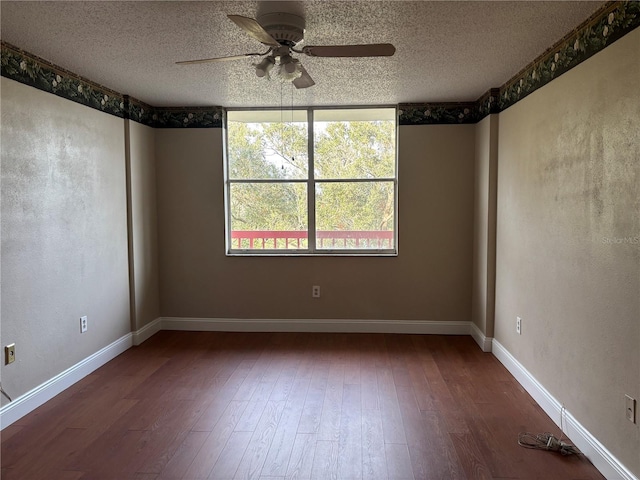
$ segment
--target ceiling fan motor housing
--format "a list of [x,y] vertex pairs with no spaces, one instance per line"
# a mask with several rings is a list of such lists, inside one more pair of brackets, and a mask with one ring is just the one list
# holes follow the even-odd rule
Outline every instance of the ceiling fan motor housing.
[[293,14],[285,13],[268,13],[257,18],[258,23],[277,41],[281,44],[290,47],[294,46],[304,38],[304,34],[305,22],[303,18]]

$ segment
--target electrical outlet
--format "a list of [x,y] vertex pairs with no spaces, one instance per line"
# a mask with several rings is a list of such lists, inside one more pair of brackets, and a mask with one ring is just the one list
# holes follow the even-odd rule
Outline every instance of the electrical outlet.
[[625,395],[625,406],[626,418],[633,423],[636,423],[636,400],[629,395]]
[[80,319],[80,329],[81,333],[83,333],[87,332],[88,328],[88,320],[87,316],[82,316]]
[[520,336],[521,332],[521,326],[522,320],[520,316],[516,317],[516,331]]
[[5,346],[5,365],[7,365],[14,362],[15,360],[15,343]]
[[312,287],[312,297],[315,298],[320,298],[320,286],[316,286],[318,285]]

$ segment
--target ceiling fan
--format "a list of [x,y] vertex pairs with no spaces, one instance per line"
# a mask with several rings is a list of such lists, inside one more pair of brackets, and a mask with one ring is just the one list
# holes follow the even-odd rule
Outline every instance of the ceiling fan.
[[238,15],[228,15],[228,18],[250,36],[269,48],[264,53],[249,53],[238,55],[175,62],[179,64],[195,64],[233,60],[251,57],[264,57],[259,63],[255,65],[257,77],[269,77],[269,72],[277,65],[277,74],[283,81],[291,81],[297,89],[312,87],[315,83],[298,59],[293,57],[292,53],[303,54],[314,57],[366,57],[389,56],[395,54],[395,47],[390,43],[350,45],[304,46],[300,49],[295,48],[304,38],[305,20],[301,17],[288,13],[269,13],[258,17],[259,21],[251,18]]

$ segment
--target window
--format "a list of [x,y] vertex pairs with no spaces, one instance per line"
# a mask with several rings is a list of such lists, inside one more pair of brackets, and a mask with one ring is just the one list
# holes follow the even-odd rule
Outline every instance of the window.
[[229,110],[226,117],[226,176],[227,254],[304,254],[357,254],[394,255],[397,249],[396,225],[397,221],[396,108],[333,109],[253,110]]

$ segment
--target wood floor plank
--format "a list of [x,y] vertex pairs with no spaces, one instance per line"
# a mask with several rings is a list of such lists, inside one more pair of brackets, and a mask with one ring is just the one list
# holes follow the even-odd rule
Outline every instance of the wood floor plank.
[[13,424],[6,427],[1,431],[0,436],[0,442],[4,442],[10,439],[14,435],[18,433],[25,428],[24,426],[20,425]]
[[[66,415],[62,414],[60,419],[68,426],[59,433],[64,436],[64,432],[70,429],[77,434],[68,436],[62,444],[67,446],[66,451],[60,452],[58,460],[62,462],[62,468],[72,470],[84,470],[75,464],[74,460],[83,454],[86,448],[108,431],[112,425],[125,415],[137,404],[137,400],[121,399],[116,401],[103,410],[99,417],[93,417],[95,422],[78,422],[78,418],[70,407]],[[57,437],[52,435],[33,435],[30,441],[23,443],[29,452],[37,451],[47,445],[51,439]],[[22,463],[30,464],[33,460],[30,455],[22,453]],[[5,458],[3,450],[3,464],[10,464],[11,457]],[[91,425],[86,428],[78,428],[78,423]],[[100,418],[100,422],[96,422],[94,418]],[[87,399],[83,399],[80,404],[85,403]],[[71,443],[66,442],[71,439]],[[57,444],[56,448],[61,447]]]
[[378,368],[378,381],[380,400],[380,407],[382,415],[384,435],[384,439],[385,443],[406,444],[406,436],[405,434],[393,376],[390,368]]
[[110,378],[116,376],[127,376],[142,377],[146,378],[154,373],[170,360],[169,354],[165,355],[157,355],[145,348],[137,347],[133,347],[106,364],[95,370],[93,374],[97,375],[104,378]]
[[441,434],[437,428],[425,428],[422,412],[419,407],[413,388],[404,386],[396,387],[408,446],[410,459],[414,476],[417,479],[444,478],[453,478],[452,473],[459,474],[460,472],[452,472],[450,466],[440,467],[439,473],[435,472],[434,464],[452,461],[445,456],[436,457],[430,454],[435,444],[441,440],[437,436]]
[[[123,431],[109,432],[104,435],[99,444],[104,446],[103,450],[91,449],[83,453],[79,458],[80,464],[86,472],[85,477],[91,479],[94,475],[98,478],[108,478],[110,474],[114,478],[131,477],[137,473],[132,466],[137,462],[139,453],[137,449],[141,439],[146,433],[144,430],[121,430]],[[95,455],[91,455],[94,451]]]
[[362,479],[363,474],[362,429],[361,395],[359,384],[344,384],[340,425],[339,446],[338,474],[339,478],[346,480],[351,479],[351,480]]
[[318,440],[316,443],[315,453],[313,463],[311,475],[311,480],[338,480],[338,465],[339,445],[337,441],[324,441]]
[[434,395],[428,380],[421,365],[421,353],[415,346],[414,336],[412,336],[412,342],[407,347],[408,354],[406,357],[407,368],[411,382],[410,384],[414,391],[420,410],[434,410],[436,407],[434,403]]
[[298,433],[317,433],[319,427],[323,409],[323,405],[326,392],[329,373],[329,365],[319,360],[313,371],[310,383],[298,428]]
[[259,478],[278,425],[283,412],[285,404],[285,400],[269,400],[251,438],[234,476],[234,480],[250,480]]
[[390,354],[391,370],[395,386],[412,386],[412,380],[409,373],[406,359],[410,336],[400,335],[392,335],[387,337],[387,344]]
[[69,454],[82,448],[87,437],[87,429],[81,429],[67,428],[45,443],[35,447],[39,452],[37,463],[28,457],[24,457],[14,465],[14,470],[21,472],[24,478],[46,478],[50,470],[62,471],[66,470],[65,465],[66,458]]
[[42,432],[44,424],[46,425],[50,424],[52,418],[58,418],[58,412],[62,411],[66,411],[70,398],[78,398],[78,393],[88,388],[94,382],[102,377],[98,376],[95,373],[88,375],[67,389],[60,393],[44,404],[40,406],[27,415],[19,419],[11,425],[16,426],[37,426],[38,430]]
[[225,411],[226,411],[234,396],[236,391],[233,387],[229,388],[226,385],[221,388],[217,389],[211,402],[203,409],[202,413],[195,422],[191,429],[194,431],[209,431],[213,430]]
[[354,335],[350,335],[347,338],[347,345],[345,345],[345,353],[343,358],[343,362],[345,366],[344,375],[344,383],[347,384],[357,385],[361,383],[361,357],[360,353],[361,337]]
[[[14,469],[2,469],[0,473],[0,477],[4,480],[25,480],[26,478],[23,471]],[[81,480],[85,476],[85,472],[77,471],[59,471],[56,476],[56,480]]]
[[412,386],[401,386],[396,388],[399,406],[401,413],[406,440],[408,445],[417,445],[425,443],[425,433],[421,425],[422,417]]
[[253,395],[248,403],[244,413],[236,426],[236,431],[246,431],[253,432],[255,429],[263,413],[269,398],[275,386],[275,382],[260,382],[255,390]]
[[[78,428],[78,424],[74,406],[76,402],[71,402],[71,396],[65,404],[58,405],[53,409],[48,410],[48,413],[34,412],[36,419],[27,421],[24,428],[13,436],[13,440],[2,443],[2,465],[6,467],[13,467],[18,462],[23,459],[28,462],[30,455],[68,428]],[[117,418],[137,402],[124,399],[115,402],[99,417],[101,421],[98,426],[103,430],[108,428],[113,418]],[[87,401],[83,399],[76,404],[81,411],[81,405]],[[102,402],[101,397],[97,396],[95,402]]]
[[239,431],[241,432],[233,432],[217,460],[208,478],[212,480],[231,480],[234,476],[239,464],[251,438],[251,432]]
[[131,462],[131,469],[139,473],[152,474],[159,474],[166,466],[184,441],[188,434],[187,430],[177,431],[170,428],[163,427],[158,429],[146,431],[144,433],[135,447],[137,450],[135,461]]
[[268,453],[262,473],[265,475],[277,477],[286,475],[289,462],[293,451],[299,424],[311,378],[304,375],[302,378],[297,378],[286,403],[284,410],[286,414],[282,416],[277,428]]
[[[481,455],[490,471],[492,477],[501,478],[517,477],[520,473],[520,469],[516,460],[523,451],[518,451],[516,447],[522,450],[515,441],[517,437],[512,428],[501,428],[505,423],[505,414],[504,405],[499,402],[499,393],[496,392],[495,397],[497,401],[490,403],[473,403],[466,420],[469,430],[476,442]],[[491,417],[498,409],[501,413],[499,424],[492,423]],[[476,415],[482,409],[483,415]],[[538,472],[543,476],[543,472]]]
[[236,394],[240,387],[245,381],[247,377],[252,370],[257,360],[250,357],[242,359],[239,363],[232,371],[225,384],[225,387],[229,389],[234,391],[234,394]]
[[262,383],[262,378],[269,369],[270,366],[274,359],[274,357],[270,351],[266,348],[262,350],[260,357],[259,357],[247,374],[244,380],[238,389],[234,398],[236,400],[251,400],[257,387]]
[[300,363],[295,359],[288,367],[286,363],[280,371],[273,389],[268,400],[276,402],[286,402],[293,388],[295,380],[297,376],[298,364]]
[[438,412],[427,411],[422,413],[423,420],[420,424],[424,433],[424,441],[409,446],[410,457],[415,479],[442,479],[461,480],[467,478],[454,446],[445,428],[445,421]]
[[364,362],[361,369],[361,384],[360,382],[361,390],[361,394],[362,410],[380,410],[379,393],[377,375],[377,369],[373,364],[373,362]]
[[461,415],[461,408],[452,394],[448,386],[432,353],[421,349],[420,344],[424,349],[426,344],[431,342],[425,342],[423,338],[419,337],[414,337],[414,345],[416,345],[417,358],[428,384],[429,392],[429,403],[421,405],[421,410],[431,410],[447,413],[447,418],[451,420],[451,429],[455,428],[463,432],[467,431],[466,426],[458,420]]
[[411,464],[409,450],[407,444],[393,444],[389,443],[385,445],[388,476],[389,480],[414,480],[413,470]]
[[472,434],[460,433],[449,434],[467,477],[481,480],[493,478],[484,458],[480,452],[476,441]]
[[363,480],[387,480],[388,477],[382,417],[381,413],[379,409],[363,409],[362,414],[362,466]]
[[[107,393],[102,389],[86,397],[77,398],[73,403],[74,408],[60,413],[66,418],[67,426],[71,428],[93,428],[95,425],[95,418],[101,418],[102,423],[110,424],[127,414],[138,406],[140,400],[126,398],[125,388],[118,393]],[[122,383],[127,383],[127,379],[119,379]]]
[[333,363],[330,367],[324,399],[322,406],[322,412],[318,429],[318,440],[335,442],[339,441],[340,433],[340,425],[342,406],[342,402],[344,383],[344,364],[338,363]]
[[[180,446],[167,463],[158,476],[158,480],[179,480],[183,479],[185,474],[194,461],[211,432],[199,431],[191,431],[185,437]],[[206,478],[209,472],[207,470],[207,475],[200,478]],[[198,477],[192,477],[195,479]]]
[[235,429],[236,425],[247,406],[248,402],[230,401],[225,410],[189,466],[184,475],[185,479],[199,480],[208,478],[215,465],[226,446]]
[[223,480],[240,479],[285,480],[336,479],[345,480],[453,480],[490,478],[602,480],[602,475],[582,456],[563,457],[552,453],[521,448],[516,442],[519,431],[558,432],[556,425],[494,357],[481,351],[470,336],[200,332],[162,332],[124,353],[2,432],[0,473],[3,479],[36,480]]
[[310,480],[311,478],[313,463],[315,456],[315,451],[317,435],[306,433],[298,433],[295,437],[285,476],[286,480]]

